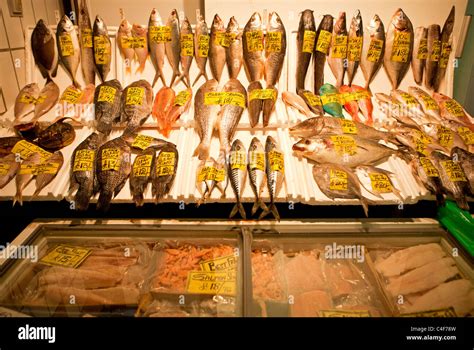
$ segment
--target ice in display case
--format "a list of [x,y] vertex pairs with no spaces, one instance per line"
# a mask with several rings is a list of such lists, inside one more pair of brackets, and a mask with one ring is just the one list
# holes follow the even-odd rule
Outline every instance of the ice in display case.
[[328,221],[311,220],[274,222],[142,220],[35,221],[10,244],[24,250],[29,246],[39,259],[4,259],[0,261],[0,307],[29,316],[104,316],[169,317],[215,317],[254,316],[261,317],[380,317],[420,315],[429,316],[466,316],[474,314],[474,262],[433,219],[408,219],[399,221],[350,220]]

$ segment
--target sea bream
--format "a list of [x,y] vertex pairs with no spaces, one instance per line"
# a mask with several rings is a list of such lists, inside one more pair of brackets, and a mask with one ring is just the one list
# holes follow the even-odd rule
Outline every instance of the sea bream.
[[162,42],[158,42],[157,37],[155,37],[155,28],[163,27],[162,19],[158,11],[154,8],[153,8],[149,18],[147,35],[148,33],[148,38],[147,38],[150,57],[156,73],[153,80],[152,87],[154,87],[158,79],[161,79],[163,86],[166,86],[166,83],[163,71],[164,67],[165,51],[165,44]]
[[57,46],[60,62],[65,70],[70,76],[74,85],[79,88],[81,88],[76,79],[76,75],[80,62],[81,55],[80,50],[79,38],[73,23],[65,14],[56,27],[56,38]]
[[243,53],[244,65],[249,82],[260,80],[264,77],[265,67],[265,59],[263,55],[264,48],[263,41],[264,40],[262,26],[263,25],[261,15],[255,11],[245,26],[243,32]]
[[331,44],[329,48],[329,54],[327,59],[330,68],[333,74],[336,79],[336,88],[339,88],[343,83],[346,68],[347,46],[347,36],[348,34],[346,26],[346,12],[340,12],[338,17],[334,25],[332,37]]
[[445,95],[436,92],[433,94],[433,98],[437,103],[440,109],[440,113],[443,120],[451,120],[462,124],[474,132],[474,125],[472,121],[467,114],[462,106],[455,100]]
[[287,40],[286,35],[286,31],[280,16],[275,12],[271,12],[268,17],[267,26],[267,30],[265,40],[265,64],[264,75],[267,88],[271,86],[275,86],[278,82],[281,74],[286,53]]
[[34,116],[34,120],[36,120],[50,111],[57,103],[59,98],[60,92],[58,85],[52,80],[48,78],[45,85],[41,90],[35,104]]
[[307,72],[314,49],[316,36],[316,28],[314,16],[312,10],[306,9],[301,13],[297,35],[297,55],[296,78],[296,92],[301,89],[305,89],[305,81]]
[[107,136],[110,134],[113,125],[120,121],[120,112],[122,92],[122,86],[118,80],[114,79],[115,80],[110,80],[101,84],[96,87],[94,95],[95,114],[95,118],[97,125],[97,130]]
[[351,86],[357,71],[361,57],[358,55],[362,55],[363,35],[363,24],[361,15],[359,10],[357,10],[352,18],[349,30],[348,37],[347,65],[347,71],[348,85]]
[[210,35],[208,58],[212,76],[215,80],[219,82],[221,78],[224,67],[226,63],[226,48],[222,45],[225,38],[225,34],[226,30],[223,22],[219,16],[216,13],[211,26]]
[[89,13],[87,7],[86,0],[80,0],[79,7],[79,16],[78,20],[79,32],[79,37],[81,56],[81,64],[84,80],[87,85],[91,84],[95,85],[95,77],[94,54],[93,45],[92,28]]
[[117,44],[119,51],[121,55],[124,60],[126,74],[131,75],[132,71],[132,64],[135,58],[134,39],[132,33],[132,26],[128,20],[125,17],[123,9],[120,9],[121,18],[121,22],[117,34]]
[[267,211],[268,209],[263,200],[262,195],[266,185],[266,173],[265,150],[262,144],[258,138],[254,137],[251,142],[250,146],[248,150],[248,171],[250,182],[250,186],[255,196],[255,201],[251,213],[254,216],[257,211],[260,207],[263,211]]
[[173,70],[173,74],[171,79],[170,86],[174,84],[176,79],[178,79],[177,83],[182,80],[185,85],[184,75],[180,71],[181,47],[180,24],[178,14],[176,9],[174,9],[169,16],[167,21],[166,26],[171,28],[171,41],[167,41],[165,44],[165,51],[167,59]]
[[228,35],[229,45],[226,49],[226,62],[229,75],[229,78],[237,79],[241,69],[243,62],[242,32],[239,28],[239,25],[234,16],[232,16],[229,21],[226,31],[227,37]]
[[[183,74],[185,78],[186,83],[185,84],[187,87],[191,87],[190,74],[190,70],[193,59],[194,53],[194,37],[193,30],[189,21],[187,17],[185,17],[181,24],[180,32],[181,38],[181,63]],[[183,50],[184,44],[192,46],[188,53]],[[184,41],[183,38],[191,36],[191,40]]]
[[152,112],[153,90],[151,86],[147,81],[142,79],[128,85],[123,91],[121,99],[121,108],[120,119],[122,123],[126,123],[127,130],[134,131],[143,124]]
[[136,59],[139,65],[135,73],[136,74],[142,74],[145,68],[146,63],[148,58],[147,27],[137,24],[133,24],[131,31],[134,42],[134,50]]
[[366,82],[365,87],[367,90],[382,65],[385,49],[385,31],[383,23],[378,15],[374,15],[370,22],[366,32],[365,32],[360,65]]
[[31,47],[35,63],[38,67],[44,79],[56,77],[59,58],[54,34],[44,22],[41,18],[37,23],[31,35]]
[[420,88],[411,85],[408,89],[408,93],[415,98],[420,105],[424,113],[428,115],[433,120],[442,121],[440,114],[440,109],[438,105],[434,99],[426,92]]
[[409,69],[413,50],[413,27],[411,21],[400,7],[395,13],[392,18],[389,25],[386,36],[385,49],[383,60],[384,68],[389,78],[393,90],[397,89]]
[[195,27],[194,45],[195,55],[195,60],[199,70],[199,74],[196,76],[193,87],[202,75],[206,81],[209,80],[206,69],[206,66],[208,58],[210,41],[210,36],[209,29],[202,15],[198,15]]
[[111,42],[108,34],[108,30],[106,25],[102,18],[98,15],[97,15],[94,22],[93,29],[93,39],[94,59],[94,63],[101,82],[105,82],[110,71],[112,56]]
[[271,136],[267,136],[265,147],[265,166],[267,186],[270,198],[270,204],[267,209],[262,212],[259,219],[261,219],[272,213],[275,219],[279,221],[280,217],[275,202],[276,197],[278,196],[282,188],[285,176],[285,168],[284,155],[276,142]]
[[31,83],[24,86],[20,91],[15,99],[14,112],[15,121],[18,121],[35,110],[35,102],[39,96],[40,92],[39,86],[35,83]]
[[247,153],[244,145],[240,140],[236,139],[231,146],[230,155],[228,163],[228,172],[232,189],[234,193],[236,199],[236,203],[231,212],[229,218],[233,218],[238,211],[242,218],[246,220],[246,215],[245,210],[241,201],[242,196],[244,191],[247,177]]
[[36,187],[33,197],[37,196],[45,187],[53,181],[58,174],[61,169],[64,162],[64,156],[60,151],[56,151],[48,158],[44,161],[38,169],[36,173]]

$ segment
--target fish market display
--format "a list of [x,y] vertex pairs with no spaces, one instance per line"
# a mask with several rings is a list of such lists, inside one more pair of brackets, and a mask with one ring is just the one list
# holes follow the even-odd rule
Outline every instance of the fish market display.
[[121,104],[120,119],[122,123],[125,123],[128,131],[134,131],[142,125],[152,112],[153,92],[151,85],[145,80],[139,80],[128,85],[123,91],[121,98]]
[[111,42],[108,34],[108,30],[106,25],[102,18],[98,15],[97,15],[94,22],[93,29],[93,38],[94,60],[95,67],[100,79],[102,83],[105,82],[110,71],[111,65],[112,53]]
[[433,90],[437,72],[439,59],[441,51],[440,30],[441,32],[440,26],[436,24],[428,26],[427,45],[427,57],[425,79],[425,87],[428,89]]
[[93,133],[89,136],[77,146],[72,155],[71,160],[70,180],[69,195],[70,196],[76,191],[74,198],[74,203],[75,209],[80,211],[87,210],[90,200],[94,193],[94,189],[96,182],[95,174],[96,172],[96,164],[95,160],[97,156],[97,150],[101,144],[102,138],[99,133]]
[[272,87],[278,82],[282,71],[286,52],[286,31],[281,19],[276,12],[270,12],[267,23],[267,29],[265,41],[265,64],[264,75],[267,88]]
[[199,70],[199,73],[196,77],[193,86],[195,85],[198,80],[202,77],[204,77],[206,81],[209,80],[207,73],[206,67],[209,53],[210,39],[210,33],[207,24],[204,19],[202,15],[198,15],[196,24],[194,40],[195,60]]
[[157,10],[154,7],[151,13],[148,24],[147,38],[150,58],[156,73],[155,74],[152,85],[154,87],[159,78],[161,80],[164,87],[166,84],[163,68],[164,70],[165,49],[165,45],[158,33],[161,28],[164,28],[161,16]]
[[80,62],[80,56],[81,58],[80,49],[79,38],[75,28],[68,16],[64,15],[60,22],[58,24],[56,32],[56,38],[57,46],[60,62],[72,79],[73,84],[80,89],[80,84],[76,81],[76,75]]
[[363,37],[363,27],[362,18],[359,10],[357,10],[352,19],[350,26],[348,35],[347,58],[347,69],[348,85],[351,86],[357,71],[361,57],[362,53]]
[[267,186],[270,198],[270,205],[268,206],[268,210],[264,210],[258,219],[262,219],[270,213],[272,213],[275,219],[279,221],[280,217],[274,201],[282,188],[285,176],[285,169],[284,156],[277,143],[271,136],[267,136],[265,147],[265,168],[267,180]]
[[229,45],[226,49],[226,62],[229,75],[229,78],[237,79],[241,69],[243,62],[242,34],[239,28],[239,25],[234,16],[232,16],[229,21],[226,31],[226,35],[229,41]]
[[193,30],[189,21],[186,16],[181,24],[180,34],[181,46],[181,65],[183,70],[183,74],[186,82],[185,84],[188,88],[191,87],[191,83],[189,73],[193,59],[194,53],[194,37]]
[[15,100],[14,110],[14,114],[15,120],[19,120],[29,114],[34,112],[35,108],[35,104],[40,94],[39,86],[35,83],[31,83],[24,86],[20,91],[17,96]]
[[254,137],[252,140],[248,150],[248,160],[247,169],[249,174],[250,186],[255,196],[255,201],[251,212],[253,216],[260,207],[263,211],[267,211],[268,209],[264,202],[263,203],[262,194],[266,185],[266,173],[265,150],[262,144],[258,138]]
[[121,22],[117,34],[117,45],[119,49],[121,55],[124,60],[126,73],[130,75],[132,71],[132,63],[135,59],[134,40],[132,33],[132,26],[125,16],[123,9],[120,9],[121,18]]
[[91,84],[95,85],[95,77],[94,54],[93,45],[92,28],[88,10],[87,7],[86,0],[81,0],[79,4],[78,31],[79,29],[79,39],[81,55],[81,66],[84,80],[87,85]]
[[[171,107],[169,108],[165,117],[165,122],[163,127],[162,127],[160,132],[166,137],[170,137],[169,136],[171,129],[182,114],[188,111],[190,107],[192,99],[192,90],[193,89],[189,88],[180,92],[179,92],[173,100]],[[156,106],[156,99],[155,104]]]
[[100,194],[97,204],[97,209],[104,211],[107,211],[110,205],[110,201],[122,190],[132,170],[130,148],[126,142],[121,138],[116,138],[102,145],[97,151],[96,164],[96,172],[98,187]]
[[382,22],[378,15],[374,15],[370,22],[366,32],[365,32],[360,65],[366,82],[365,88],[368,89],[379,70],[382,65],[385,52],[385,30]]
[[[282,99],[286,106],[289,106],[295,109],[300,113],[307,117],[311,117],[313,116],[312,112],[309,108],[308,105],[303,98],[296,94],[289,92],[286,91],[282,93]],[[310,91],[305,90],[301,90],[299,91],[303,91],[311,93]],[[250,104],[249,106],[249,111],[250,109]]]
[[70,118],[62,118],[57,121],[49,126],[38,134],[38,138],[37,142],[39,146],[43,147],[44,149],[52,151],[60,149],[65,147],[69,145],[74,141],[75,137],[75,132],[74,127],[69,123],[67,123],[64,121]]
[[17,201],[21,206],[23,203],[22,192],[34,178],[36,170],[38,166],[42,160],[39,153],[33,153],[25,159],[21,164],[16,176],[16,187],[17,191],[13,200],[13,206]]
[[37,196],[41,191],[44,188],[56,177],[64,162],[64,156],[60,151],[56,151],[39,166],[36,171],[36,188],[33,196]]
[[177,149],[173,144],[169,143],[157,149],[155,161],[153,165],[151,174],[152,188],[152,194],[155,199],[155,203],[159,202],[161,199],[169,193],[173,185],[178,165],[179,157]]
[[340,101],[339,95],[338,94],[338,90],[333,85],[326,83],[320,87],[319,91],[319,95],[321,95],[321,99],[323,108],[325,112],[335,117],[343,118],[342,107]]
[[226,174],[226,170],[224,167],[222,174],[218,174],[218,164],[216,160],[212,157],[202,161],[198,167],[196,173],[196,187],[200,196],[200,197],[197,201],[197,207],[201,204],[206,202],[207,198],[210,198],[215,187],[218,187],[224,197],[225,192],[225,188],[221,187],[221,182],[226,179],[225,172]]
[[441,121],[440,110],[439,106],[433,98],[425,91],[418,87],[408,87],[408,93],[415,98],[421,107],[424,113],[428,115],[431,120]]
[[131,195],[132,193],[132,198],[135,203],[137,207],[143,206],[144,202],[144,194],[152,177],[151,173],[154,166],[155,159],[155,155],[156,149],[149,147],[139,153],[135,159],[133,163],[129,181],[130,189]]
[[381,194],[386,193],[393,193],[402,203],[404,199],[401,194],[400,190],[395,187],[392,178],[395,174],[386,170],[372,166],[358,166],[356,169],[359,174],[361,173],[371,184],[370,188],[366,187],[362,181],[360,182],[363,187],[369,192],[373,195],[379,198],[384,198]]
[[474,125],[471,120],[467,115],[462,106],[455,100],[445,95],[438,93],[434,93],[433,98],[438,104],[440,111],[441,117],[446,121],[454,121],[462,124],[466,127],[473,131],[474,131]]
[[[168,27],[171,29],[171,41],[165,41],[165,51],[167,59],[173,70],[173,74],[171,79],[170,86],[174,84],[176,79],[178,79],[178,82],[184,78],[180,70],[181,48],[180,37],[180,26],[178,14],[176,10],[174,9],[168,18],[166,25]],[[182,81],[186,84],[184,80]]]
[[221,18],[216,14],[214,17],[211,27],[210,33],[209,46],[208,57],[209,55],[209,63],[211,71],[212,76],[216,81],[220,82],[223,70],[226,63],[226,52],[225,43],[226,30],[223,22]]
[[414,156],[410,163],[416,180],[423,185],[426,189],[435,194],[438,205],[444,204],[443,190],[441,181],[439,177],[439,173],[438,171],[429,158],[422,155]]
[[312,10],[306,9],[301,13],[297,35],[297,52],[296,75],[296,92],[301,89],[305,89],[305,82],[306,76],[313,52],[314,51],[316,35],[316,28],[314,16]]
[[31,46],[32,52],[35,62],[39,69],[43,78],[47,79],[49,78],[56,77],[58,66],[58,61],[59,59],[54,34],[44,22],[41,18],[37,23],[31,35]]
[[[324,111],[322,105],[320,97],[312,92],[308,90],[306,90],[300,89],[298,92],[298,96],[305,102],[307,106],[310,110],[313,113],[318,116],[322,116],[324,115]],[[298,104],[301,102],[297,101],[292,101]],[[307,115],[305,111],[304,115],[310,116],[312,115]]]
[[451,156],[453,160],[459,162],[462,169],[469,183],[470,187],[470,191],[471,195],[474,195],[474,154],[458,147],[453,147],[451,151]]
[[326,57],[329,52],[329,47],[331,43],[331,38],[333,30],[333,17],[330,15],[324,15],[318,27],[316,35],[315,44],[315,50],[313,55],[314,69],[314,90],[315,94],[319,95],[320,88],[324,85],[324,68],[326,61]]
[[136,59],[139,65],[135,73],[139,74],[143,73],[148,57],[147,29],[148,28],[138,24],[133,24],[131,31],[133,39],[134,45],[134,50]]
[[244,65],[248,78],[249,82],[260,80],[264,77],[265,69],[265,59],[263,55],[264,47],[264,38],[262,28],[262,20],[261,15],[257,12],[255,12],[244,27],[242,40]]
[[231,147],[229,165],[228,171],[231,185],[236,199],[236,203],[231,212],[229,218],[232,218],[239,212],[242,218],[246,220],[246,215],[245,210],[241,201],[241,197],[245,187],[247,176],[247,153],[245,147],[241,141],[237,139],[233,143]]
[[441,45],[440,49],[441,49],[439,61],[438,68],[436,72],[436,76],[434,82],[434,90],[439,91],[440,86],[444,79],[446,74],[446,70],[448,65],[450,56],[452,49],[453,37],[452,33],[454,28],[455,16],[455,6],[453,6],[443,26],[440,37]]
[[13,153],[7,155],[0,158],[0,189],[4,188],[15,176],[17,172],[20,167],[20,162],[17,162],[15,154],[11,154]]
[[414,45],[411,62],[411,65],[415,82],[419,85],[421,85],[423,81],[423,75],[428,54],[427,40],[428,34],[428,29],[423,27],[416,27],[414,34]]
[[336,79],[336,87],[339,88],[343,83],[346,67],[345,63],[347,55],[347,47],[348,35],[346,27],[346,16],[345,12],[341,12],[338,17],[334,25],[332,36],[331,44],[329,48],[329,54],[327,59],[330,68],[333,74]]
[[42,116],[47,113],[57,104],[59,97],[60,91],[58,86],[51,80],[47,80],[45,85],[40,92],[38,97],[35,102],[34,119],[37,120]]
[[384,55],[383,57],[384,67],[393,89],[397,89],[405,76],[409,68],[413,50],[413,27],[411,21],[403,11],[402,9],[398,9],[393,16],[387,30]]
[[120,120],[120,114],[122,94],[122,86],[118,80],[114,79],[106,82],[104,82],[96,87],[94,97],[95,113],[95,117],[97,124],[97,130],[107,136],[109,135],[112,129],[112,126]]

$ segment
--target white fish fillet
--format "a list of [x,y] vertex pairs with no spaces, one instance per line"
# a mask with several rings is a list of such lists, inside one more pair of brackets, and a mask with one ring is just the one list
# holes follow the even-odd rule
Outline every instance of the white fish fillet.
[[463,316],[474,310],[474,290],[470,281],[463,279],[457,280],[442,284],[421,296],[414,301],[413,305],[407,307],[403,312],[407,313],[419,312],[436,309],[453,307],[458,316]]
[[400,275],[407,271],[424,265],[436,260],[443,258],[445,254],[440,245],[436,243],[429,243],[431,244],[420,245],[397,251],[384,260],[376,261],[375,266],[377,271],[387,277],[391,277]]
[[286,264],[284,269],[289,295],[296,295],[302,293],[324,288],[326,284],[322,271],[322,267],[325,262],[317,259],[314,255],[307,255],[299,254],[289,260]]
[[455,265],[455,261],[449,257],[444,258],[422,266],[411,271],[401,276],[390,279],[390,283],[387,285],[387,289],[393,296],[410,294],[428,290],[435,287],[460,273]]

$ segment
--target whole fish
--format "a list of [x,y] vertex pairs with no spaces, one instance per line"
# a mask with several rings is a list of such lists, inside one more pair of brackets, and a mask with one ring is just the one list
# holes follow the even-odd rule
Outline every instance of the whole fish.
[[137,24],[133,24],[131,30],[134,41],[134,46],[135,56],[139,64],[139,66],[134,74],[142,74],[145,68],[146,63],[148,58],[148,42],[147,44],[148,32],[147,27]]
[[172,106],[169,110],[167,115],[167,119],[168,129],[165,129],[163,135],[168,138],[172,127],[180,117],[180,116],[188,111],[190,107],[192,99],[192,89],[188,87],[188,89],[181,91],[176,97]]
[[265,150],[262,144],[258,138],[254,137],[251,142],[248,152],[248,163],[247,168],[249,175],[250,182],[250,186],[255,196],[255,201],[251,212],[253,216],[257,212],[258,208],[260,208],[265,211],[269,210],[262,199],[262,194],[266,185],[265,156]]
[[430,157],[431,160],[438,171],[443,187],[445,193],[452,196],[461,209],[469,211],[469,205],[466,198],[466,194],[470,193],[469,183],[459,162],[453,162],[451,158],[439,152],[433,152]]
[[107,136],[110,134],[113,125],[119,121],[120,121],[120,114],[122,91],[122,86],[118,80],[114,79],[101,84],[96,87],[94,95],[95,117],[97,125],[97,130]]
[[[365,186],[363,181],[360,181],[360,184],[370,193],[377,197],[383,199],[383,196],[381,196],[381,193],[393,193],[401,202],[405,201],[400,192],[393,184],[392,178],[395,174],[384,169],[379,168],[372,166],[359,166],[356,168],[371,184],[370,189]],[[376,175],[378,177],[383,177],[384,184],[387,187],[378,188],[374,188],[372,183],[371,174],[372,176]]]
[[171,109],[174,104],[175,98],[175,93],[173,89],[168,87],[164,86],[157,93],[154,101],[153,106],[152,114],[158,125],[158,129],[160,133],[168,138],[172,125],[169,125],[168,115]]
[[447,127],[440,124],[429,123],[427,124],[423,124],[422,128],[425,133],[433,139],[442,147],[451,152],[451,150],[455,147],[466,150],[467,152],[468,148],[461,136],[456,132]]
[[194,115],[195,127],[200,139],[200,143],[195,150],[193,156],[197,156],[201,160],[207,160],[209,157],[212,134],[218,120],[218,114],[220,107],[217,105],[205,105],[205,97],[206,93],[216,92],[218,87],[218,82],[214,79],[212,79],[203,84],[196,93],[194,101]]
[[[344,101],[343,106],[346,111],[350,114],[353,121],[361,122],[360,118],[359,117],[359,106],[356,100],[346,100],[348,101]],[[344,94],[349,94],[353,92],[353,90],[351,86],[347,85],[342,85],[339,89],[339,93]]]
[[244,65],[249,82],[260,80],[264,77],[265,67],[265,60],[263,54],[264,49],[263,42],[262,20],[261,15],[257,12],[255,12],[244,27],[242,40]]
[[157,148],[169,144],[175,145],[169,142],[162,139],[155,138],[151,136],[138,134],[138,133],[125,130],[121,137],[123,138],[126,143],[130,146],[133,153],[138,153],[147,148],[152,147]]
[[245,210],[241,201],[242,196],[244,191],[247,177],[247,153],[244,145],[240,140],[236,139],[232,144],[230,153],[230,157],[228,167],[228,171],[231,185],[236,199],[236,203],[231,212],[229,218],[233,218],[238,211],[242,218],[246,220],[246,215]]
[[229,182],[229,177],[227,173],[228,163],[228,159],[225,154],[221,151],[217,160],[214,164],[214,166],[216,169],[216,173],[215,177],[211,181],[209,196],[210,197],[214,188],[217,188],[221,194],[221,198],[226,198],[226,190],[228,186]]
[[23,204],[23,200],[22,193],[23,191],[33,179],[35,177],[35,173],[38,166],[41,162],[41,156],[37,153],[33,153],[25,159],[21,164],[16,176],[16,185],[17,191],[14,197],[13,202],[13,206],[17,201],[21,205]]
[[439,176],[439,172],[433,164],[429,157],[426,157],[422,155],[414,155],[410,163],[415,180],[436,196],[437,204],[440,205],[444,205],[443,187]]
[[165,87],[166,83],[163,71],[164,66],[165,52],[165,44],[162,42],[158,42],[157,38],[154,35],[155,28],[163,27],[162,19],[158,11],[154,8],[153,8],[149,18],[148,27],[148,38],[147,38],[150,57],[156,73],[153,80],[152,87],[154,87],[159,77]]
[[209,61],[212,77],[219,82],[221,78],[224,67],[226,63],[226,48],[222,45],[225,38],[225,29],[224,24],[220,17],[216,14],[214,17],[211,27],[210,35],[209,50]]
[[401,105],[403,104],[400,103],[391,96],[381,93],[376,93],[375,96],[377,100],[379,106],[383,113],[385,113],[387,117],[391,117],[395,119],[403,125],[405,125],[419,129],[421,124],[430,122],[427,116],[421,115],[415,116],[410,114],[408,110]]
[[336,79],[336,88],[339,88],[343,83],[345,73],[346,69],[347,49],[347,36],[348,34],[346,26],[346,12],[340,12],[333,29],[333,33],[331,43],[329,50],[329,55],[327,59],[330,68],[333,74]]
[[102,18],[98,15],[97,15],[94,22],[93,29],[93,39],[94,59],[94,63],[101,82],[105,82],[108,74],[110,71],[111,61],[112,57],[111,42],[108,34],[108,30],[106,25]]
[[349,199],[359,199],[364,210],[365,215],[368,216],[368,200],[363,197],[359,181],[357,177],[352,170],[344,166],[335,164],[327,164],[318,164],[313,166],[313,177],[321,192],[329,198],[332,199],[338,198]]
[[194,37],[193,30],[189,21],[186,16],[181,24],[180,34],[181,32],[181,45],[183,46],[185,42],[183,39],[184,36],[188,37],[188,35],[192,37],[188,45],[192,45],[192,47],[189,51],[189,55],[184,55],[183,49],[181,49],[181,64],[184,76],[186,80],[186,86],[189,87],[191,86],[190,75],[190,70],[193,59],[194,53]]
[[454,26],[455,18],[455,7],[454,4],[444,24],[442,29],[440,38],[441,42],[441,52],[440,59],[438,67],[436,74],[434,85],[434,90],[439,91],[440,86],[444,79],[449,61],[451,50],[452,52],[452,34]]
[[75,137],[75,129],[70,123],[64,122],[70,118],[61,118],[38,133],[37,144],[43,148],[50,151],[55,151],[65,147],[69,145],[74,141]]
[[319,91],[321,87],[324,83],[324,69],[326,61],[326,56],[328,55],[332,32],[333,32],[333,17],[330,15],[324,15],[318,27],[316,36],[315,45],[315,50],[313,55],[314,67],[314,91],[316,95],[319,95]]
[[266,127],[269,125],[270,118],[275,108],[276,100],[276,99],[278,95],[278,90],[276,87],[272,86],[267,86],[268,91],[269,90],[273,90],[274,92],[275,99],[272,98],[263,100],[263,108],[262,106],[263,114],[263,126]]
[[276,12],[271,12],[268,17],[266,38],[265,39],[265,67],[264,74],[267,88],[268,88],[277,84],[279,80],[283,67],[286,51],[287,42],[286,37],[286,31],[281,19]]
[[433,99],[437,102],[440,109],[440,112],[442,119],[455,121],[459,123],[463,124],[467,127],[472,131],[474,131],[474,124],[473,124],[461,105],[455,100],[445,95],[438,93],[433,93]]
[[117,196],[124,186],[131,172],[131,157],[130,148],[126,142],[120,137],[103,144],[98,150],[96,160],[96,173],[98,184],[98,189],[100,193],[97,205],[98,210],[106,211],[110,208],[110,203],[113,197]]
[[300,140],[300,141],[293,145],[293,149],[296,153],[316,162],[321,163],[332,163],[346,166],[351,168],[361,165],[375,165],[385,160],[394,154],[400,154],[395,150],[373,141],[355,136],[341,135],[322,135]]
[[148,147],[140,152],[136,157],[133,163],[129,181],[131,195],[134,202],[137,207],[141,207],[144,203],[144,194],[152,177],[152,170],[154,170],[155,154],[156,150],[152,147]]
[[80,56],[81,58],[80,49],[79,38],[73,23],[65,14],[57,25],[56,36],[57,47],[60,61],[63,67],[70,76],[74,85],[80,89],[80,84],[76,80],[76,75],[80,62]]
[[[357,101],[360,110],[365,118],[364,124],[369,125],[369,126],[373,125],[373,107],[372,100],[370,94],[365,94],[364,97],[359,98]],[[353,84],[351,87],[353,92],[358,93],[369,93],[368,89],[365,89],[360,86],[356,85]]]
[[413,27],[411,22],[403,10],[399,8],[392,17],[386,36],[386,41],[384,57],[384,68],[388,76],[392,86],[392,89],[397,89],[409,69],[413,50]]
[[357,10],[352,18],[351,23],[349,30],[348,37],[347,65],[348,86],[352,86],[352,82],[358,69],[360,60],[361,60],[363,40],[363,24],[361,15],[359,10]]
[[258,124],[260,116],[263,106],[264,100],[256,98],[252,99],[250,98],[253,90],[260,90],[263,88],[260,81],[255,81],[251,82],[248,88],[248,115],[250,123],[251,128],[254,128]]
[[320,94],[324,111],[328,113],[333,116],[343,118],[344,116],[342,112],[342,108],[339,97],[337,88],[330,84],[326,83],[320,87],[319,92],[319,96]]
[[305,89],[305,81],[307,72],[314,49],[316,36],[316,28],[314,16],[312,10],[306,9],[301,13],[297,35],[297,55],[296,78],[296,92],[301,89]]
[[447,120],[443,121],[442,125],[448,128],[454,132],[460,137],[461,137],[465,145],[467,150],[472,153],[474,153],[474,132],[472,131],[467,127],[463,124],[452,120]]
[[128,20],[126,19],[123,10],[124,9],[120,9],[121,17],[121,22],[117,34],[117,45],[119,49],[121,55],[124,60],[125,65],[126,69],[126,74],[131,75],[132,71],[132,64],[135,58],[134,39],[132,33],[132,26]]
[[[311,112],[318,116],[322,116],[324,115],[324,111],[322,106],[321,101],[319,96],[314,94],[313,92],[308,90],[300,89],[297,93],[299,97],[303,100]],[[311,114],[306,116],[311,117]]]
[[225,85],[222,91],[225,92],[229,92],[238,95],[243,101],[242,105],[228,104],[223,105],[221,110],[219,113],[220,118],[218,127],[220,144],[220,151],[227,155],[231,147],[230,144],[233,138],[234,134],[243,112],[247,105],[247,93],[245,87],[236,79],[230,79]]
[[454,147],[451,151],[451,156],[453,161],[458,161],[469,183],[471,196],[474,196],[474,154],[458,147]]
[[355,121],[348,121],[344,119],[329,117],[314,117],[303,121],[294,126],[289,128],[289,134],[294,137],[309,138],[320,135],[340,135],[345,134],[352,135],[356,135],[364,139],[369,139],[373,141],[382,140],[389,142],[395,142],[395,135],[391,133],[380,131],[363,123]]
[[10,154],[13,148],[18,142],[22,140],[22,138],[17,136],[11,136],[7,137],[0,137],[0,158],[4,157]]
[[44,79],[55,77],[57,73],[59,58],[55,41],[55,37],[53,33],[44,22],[41,18],[37,23],[31,35],[31,47],[35,63],[38,67]]
[[198,15],[196,24],[194,40],[195,60],[199,70],[199,73],[193,83],[193,87],[202,75],[206,81],[209,80],[206,69],[206,66],[208,58],[210,41],[210,35],[208,27],[202,15]]
[[413,74],[416,84],[421,85],[423,81],[423,75],[425,67],[428,50],[427,45],[428,29],[423,27],[416,27],[414,34],[414,47],[412,55],[411,64]]
[[122,123],[126,123],[128,130],[133,131],[135,130],[143,124],[152,112],[153,90],[151,86],[147,81],[142,79],[128,85],[123,91],[121,99],[121,106],[120,119]]
[[370,22],[365,35],[362,49],[362,53],[360,65],[366,82],[365,89],[369,89],[370,84],[376,75],[382,65],[385,51],[385,31],[384,26],[378,15],[374,15]]
[[242,34],[239,28],[239,25],[235,18],[233,15],[229,21],[226,31],[226,34],[229,41],[229,45],[226,49],[226,62],[229,75],[229,78],[237,79],[241,69],[243,62]]
[[155,203],[159,202],[161,199],[169,193],[173,185],[178,164],[179,157],[177,149],[174,145],[170,144],[165,145],[165,146],[158,148],[154,165],[151,175],[152,177],[152,194],[155,199]]
[[438,122],[438,120],[433,118],[429,115],[424,113],[422,107],[414,97],[404,91],[398,89],[391,91],[390,96],[401,105],[405,113],[406,113],[416,121],[420,125],[428,121],[433,122]]
[[[296,94],[286,91],[282,93],[282,99],[285,104],[285,106],[289,106],[295,109],[300,113],[306,116],[307,117],[312,117],[313,115],[308,105],[304,99],[300,96]],[[306,90],[300,90],[303,91],[308,91]]]
[[173,70],[172,80],[171,78],[170,86],[174,86],[173,85],[176,79],[181,80],[186,84],[187,83],[183,80],[184,76],[181,74],[179,66],[180,64],[181,53],[180,26],[178,14],[176,9],[173,9],[168,19],[166,25],[171,28],[171,41],[165,42],[165,50],[166,56]]
[[425,87],[433,91],[436,77],[441,50],[440,32],[441,30],[439,25],[433,24],[428,27],[427,40],[427,59],[426,64],[425,83]]
[[283,185],[285,171],[284,156],[275,140],[271,136],[267,136],[265,147],[265,167],[268,191],[270,198],[270,205],[267,210],[263,211],[260,216],[259,219],[263,218],[271,212],[276,220],[281,220],[275,203],[275,199],[278,195]]
[[64,160],[63,154],[59,151],[56,151],[44,162],[40,166],[36,175],[36,188],[33,197],[38,195],[45,187],[53,181],[62,167]]
[[81,56],[81,64],[83,76],[86,85],[92,84],[95,85],[95,77],[94,56],[93,43],[92,32],[92,28],[89,13],[87,7],[86,0],[81,0],[79,4],[79,15],[78,19],[79,33],[79,37]]
[[69,195],[70,196],[76,191],[74,199],[75,209],[81,211],[87,210],[91,198],[94,194],[94,190],[97,180],[95,176],[97,150],[102,142],[102,137],[98,134],[94,132],[78,145],[73,152],[71,159]]
[[17,162],[16,155],[11,153],[0,158],[0,189],[3,189],[15,176],[20,166],[20,162]]
[[34,113],[34,120],[36,120],[48,112],[57,104],[59,97],[60,91],[58,85],[53,81],[48,79],[45,85],[40,92],[38,97],[36,101]]
[[14,111],[14,116],[16,121],[20,120],[25,116],[31,113],[35,110],[35,103],[40,93],[39,87],[36,83],[32,83],[24,86],[20,91],[17,96],[15,100]]
[[215,167],[216,162],[213,157],[201,161],[197,168],[196,175],[196,181],[195,185],[200,197],[196,202],[197,207],[204,203],[205,203],[206,199],[210,197],[213,189],[212,180],[207,179],[209,173],[209,169]]
[[436,139],[429,136],[423,131],[421,131],[413,127],[399,125],[392,129],[392,131],[396,136],[397,140],[404,145],[412,149],[414,152],[419,153],[424,155],[428,155],[435,150],[446,151],[445,147],[440,146],[436,140]]
[[439,107],[435,100],[425,91],[418,87],[411,86],[408,89],[409,94],[413,96],[417,100],[421,107],[424,113],[428,115],[431,119],[436,120],[441,122],[441,118],[440,111]]

